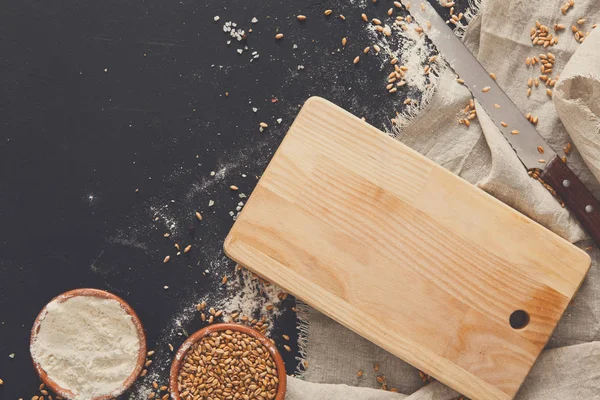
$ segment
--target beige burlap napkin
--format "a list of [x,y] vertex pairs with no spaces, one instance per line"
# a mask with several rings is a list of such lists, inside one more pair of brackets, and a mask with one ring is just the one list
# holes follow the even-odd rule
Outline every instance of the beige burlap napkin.
[[[600,397],[600,342],[594,342],[548,350],[543,353],[537,361],[517,396],[517,400],[535,400],[596,399]],[[359,388],[341,384],[325,384],[311,383],[295,378],[290,378],[288,394],[286,400],[322,399],[333,400],[348,400],[352,399],[367,400],[393,400],[397,399],[414,400],[453,400],[460,397],[458,393],[438,382],[431,383],[417,390],[410,395],[387,392],[375,389]]]
[[[558,153],[571,141],[574,150],[567,156],[569,165],[596,196],[600,196],[600,111],[600,32],[595,31],[580,45],[569,28],[585,16],[586,22],[579,27],[584,31],[592,31],[591,25],[600,21],[600,3],[596,0],[577,0],[575,5],[565,16],[559,11],[565,0],[534,0],[526,1],[488,0],[481,3],[479,14],[470,24],[463,40],[488,71],[495,73],[501,85],[524,114],[530,112],[539,118],[538,130]],[[398,121],[397,139],[571,241],[583,246],[590,245],[578,224],[539,183],[529,177],[513,151],[484,111],[477,105],[478,118],[468,128],[457,123],[465,106],[472,97],[468,90],[456,82],[454,74],[450,69],[442,69],[440,80],[431,99],[416,116],[408,121],[401,115]],[[308,308],[303,311],[303,352],[308,368],[300,374],[304,381],[291,378],[287,400],[315,399],[430,399],[451,400],[459,395],[438,382],[423,385],[417,370],[317,312]],[[595,247],[591,252],[593,263],[590,273],[556,330],[518,395],[517,399],[600,399],[600,293],[600,253]],[[555,74],[561,74],[551,100],[542,84],[533,90],[529,98],[526,94],[528,79],[539,75],[539,68],[526,67],[524,59],[550,50],[556,57]],[[547,49],[532,45],[528,32],[537,20],[548,26],[563,24],[568,28],[559,34],[559,44]],[[379,372],[386,375],[389,387],[396,387],[401,394],[355,387],[377,387],[373,363],[379,363]],[[361,378],[355,376],[360,369],[365,371]]]

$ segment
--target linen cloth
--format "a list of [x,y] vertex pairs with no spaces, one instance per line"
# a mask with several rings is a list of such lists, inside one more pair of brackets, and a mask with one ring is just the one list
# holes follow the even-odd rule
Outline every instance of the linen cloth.
[[[508,143],[481,107],[476,103],[478,116],[468,128],[457,123],[465,106],[472,97],[468,90],[457,82],[452,69],[442,68],[435,92],[419,114],[407,123],[399,116],[397,139],[565,238],[588,250],[593,259],[589,274],[518,394],[516,399],[594,399],[600,397],[600,252],[594,247],[576,221],[540,183],[530,178]],[[600,195],[600,33],[590,27],[600,20],[600,2],[593,0],[577,0],[575,6],[565,16],[559,11],[565,0],[534,0],[526,1],[489,0],[481,2],[479,14],[470,22],[463,41],[488,71],[494,72],[500,85],[524,114],[530,112],[539,118],[537,129],[559,154],[569,141],[574,149],[567,157],[569,165],[596,197]],[[307,322],[304,354],[308,367],[301,373],[303,380],[290,377],[287,400],[318,399],[356,399],[360,400],[421,399],[451,400],[461,396],[437,381],[424,385],[416,369],[314,310],[308,308],[304,316]],[[539,66],[526,67],[525,58],[552,51],[556,58],[553,76],[561,74],[550,98],[542,81],[527,98],[527,79],[540,75]],[[538,20],[545,25],[563,24],[568,28],[558,34],[559,44],[545,49],[532,44],[528,33]],[[377,387],[373,363],[379,363],[379,373],[387,375],[388,387],[398,388],[399,394],[364,387]],[[582,44],[576,42],[570,28],[583,16],[587,20],[580,28],[591,33]],[[357,370],[364,370],[363,377],[357,377]]]

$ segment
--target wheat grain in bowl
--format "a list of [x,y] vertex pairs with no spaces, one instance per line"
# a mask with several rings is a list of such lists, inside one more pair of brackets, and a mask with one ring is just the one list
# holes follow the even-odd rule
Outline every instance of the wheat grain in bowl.
[[246,326],[235,324],[216,324],[203,329],[190,336],[179,350],[172,365],[170,378],[171,394],[173,399],[192,400],[212,399],[217,400],[252,400],[283,400],[285,393],[286,381],[285,368],[281,357],[271,342],[260,333]]
[[146,352],[146,341],[144,332],[138,317],[132,308],[123,300],[117,296],[104,291],[93,289],[77,289],[57,296],[45,306],[36,319],[31,334],[30,351],[34,365],[42,381],[51,391],[64,398],[74,400],[105,400],[114,398],[123,393],[137,379],[144,365]]

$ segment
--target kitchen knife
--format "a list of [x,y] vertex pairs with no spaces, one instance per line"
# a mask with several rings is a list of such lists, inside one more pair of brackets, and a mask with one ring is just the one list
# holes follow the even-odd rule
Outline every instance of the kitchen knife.
[[406,0],[400,0],[443,56],[488,114],[508,141],[527,170],[552,189],[576,217],[595,242],[600,245],[600,204],[566,164],[548,144],[507,95],[427,1],[417,3]]

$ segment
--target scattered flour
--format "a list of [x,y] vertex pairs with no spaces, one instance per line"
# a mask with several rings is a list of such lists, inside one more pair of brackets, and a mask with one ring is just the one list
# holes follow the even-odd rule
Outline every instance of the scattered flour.
[[178,233],[178,226],[176,218],[174,217],[169,209],[169,205],[168,203],[161,206],[150,206],[150,211],[153,217],[157,221],[162,220],[164,224],[167,231],[171,233]]
[[[427,106],[434,94],[440,78],[447,65],[432,44],[427,40],[426,35],[420,35],[415,29],[419,25],[410,19],[406,21],[408,14],[404,12],[402,21],[396,21],[396,16],[382,18],[382,21],[391,34],[387,36],[378,32],[376,26],[369,24],[365,25],[365,29],[372,39],[372,48],[378,46],[381,50],[378,56],[381,58],[381,69],[387,72],[383,77],[383,86],[388,85],[388,73],[393,71],[389,61],[394,58],[398,59],[398,65],[406,67],[405,75],[402,79],[407,83],[402,88],[402,95],[398,97],[398,108],[400,109],[392,120],[392,129],[388,131],[391,136],[399,135],[403,128]],[[465,33],[462,23],[455,27],[455,33],[459,36]],[[465,17],[468,21],[472,16],[471,11],[465,11]],[[429,72],[425,74],[425,67],[429,67]],[[471,0],[475,2],[480,0]]]
[[431,55],[431,49],[427,46],[424,37],[420,36],[410,43],[410,39],[403,42],[401,51],[400,49],[401,57],[400,62],[408,68],[405,79],[409,85],[415,87],[419,90],[426,90],[428,82],[427,77],[423,72],[423,64]]
[[140,344],[136,328],[131,318],[116,300],[99,298],[88,296],[77,296],[64,301],[54,301],[49,303],[41,320],[39,331],[31,346],[32,357],[59,386],[74,393],[76,400],[87,400],[104,396],[115,397],[123,391],[123,384],[136,368]]
[[259,279],[247,270],[243,269],[236,273],[234,277],[230,281],[229,289],[230,295],[220,300],[217,304],[216,308],[222,310],[225,316],[227,321],[231,320],[228,316],[235,312],[239,312],[240,315],[257,318],[264,315],[270,324],[267,332],[268,334],[275,318],[280,315],[280,310],[276,307],[269,311],[265,308],[269,305],[278,305],[281,301],[278,295],[283,291],[275,285],[267,283]]
[[[405,24],[410,28],[404,31],[399,25],[392,23],[389,26],[392,33],[392,37],[387,37],[377,32],[375,25],[370,24],[366,25],[366,28],[375,41],[373,43],[378,45],[381,49],[381,53],[389,55],[381,58],[382,65],[388,66],[390,59],[395,57],[399,59],[399,64],[408,68],[404,79],[408,84],[419,92],[423,92],[428,89],[431,81],[423,72],[424,66],[428,64],[428,59],[436,53],[433,48],[426,40],[424,35],[420,35],[413,29],[418,26],[416,23]],[[435,72],[435,68],[432,68],[432,72]],[[387,84],[387,74],[385,77]]]

